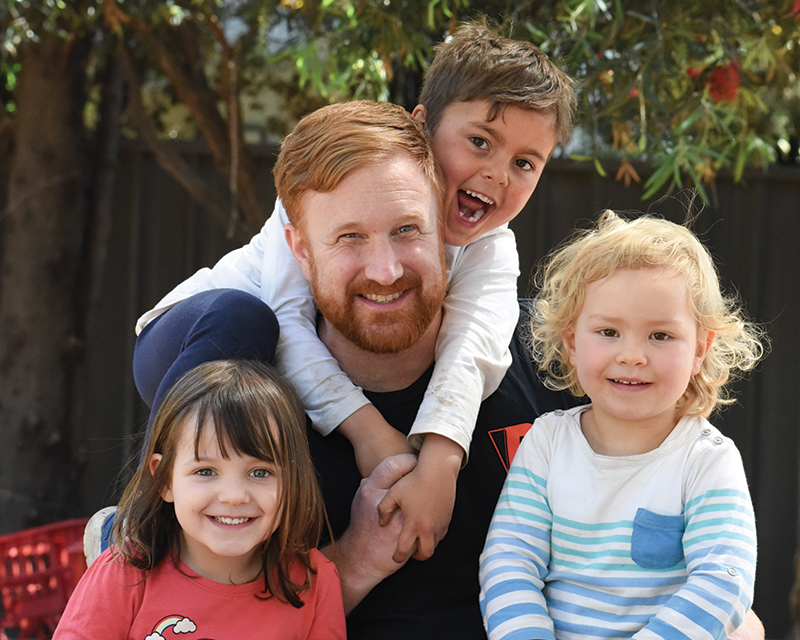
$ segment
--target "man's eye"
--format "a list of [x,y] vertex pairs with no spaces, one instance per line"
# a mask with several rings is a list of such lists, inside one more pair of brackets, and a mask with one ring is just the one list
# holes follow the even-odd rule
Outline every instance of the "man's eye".
[[412,225],[402,225],[397,229],[397,233],[402,234],[408,233],[413,231],[416,228]]

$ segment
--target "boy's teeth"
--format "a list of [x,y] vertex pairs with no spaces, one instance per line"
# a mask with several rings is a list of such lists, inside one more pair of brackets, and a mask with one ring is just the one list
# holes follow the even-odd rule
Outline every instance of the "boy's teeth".
[[634,382],[622,380],[613,380],[617,383],[623,384],[626,385],[640,385],[647,384],[644,382]]
[[397,293],[385,295],[381,294],[365,294],[364,297],[371,301],[382,303],[393,301],[401,296],[403,292],[397,292]]
[[476,222],[482,218],[485,213],[484,209],[480,209],[471,213],[466,211],[460,211],[461,216],[467,220],[471,222]]
[[489,198],[482,194],[468,190],[464,190],[467,194],[485,203],[491,205],[495,203]]
[[251,519],[246,517],[240,518],[218,517],[213,517],[216,521],[226,525],[235,525],[242,524]]

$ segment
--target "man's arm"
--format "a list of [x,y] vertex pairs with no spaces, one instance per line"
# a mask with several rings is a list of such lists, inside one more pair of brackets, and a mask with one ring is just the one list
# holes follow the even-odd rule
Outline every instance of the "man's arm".
[[402,454],[388,458],[376,467],[373,473],[363,481],[353,500],[349,526],[340,539],[321,551],[336,564],[340,578],[345,611],[348,615],[376,585],[402,567],[404,563],[395,563],[393,558],[402,528],[402,513],[397,509],[384,527],[379,524],[377,506],[386,493],[396,482],[414,469],[417,460],[413,454]]

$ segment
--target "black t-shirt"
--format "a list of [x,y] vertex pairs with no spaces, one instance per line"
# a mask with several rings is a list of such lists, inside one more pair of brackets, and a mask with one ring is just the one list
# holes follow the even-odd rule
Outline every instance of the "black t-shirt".
[[[507,473],[508,465],[523,435],[538,416],[549,411],[574,405],[575,401],[570,395],[547,390],[537,376],[536,367],[525,352],[518,334],[511,344],[513,363],[497,391],[483,402],[471,444],[469,461],[459,475],[454,511],[447,535],[438,545],[432,558],[423,562],[412,559],[401,569],[378,585],[348,617],[348,640],[447,640],[486,640],[478,604],[478,562],[493,511]],[[348,526],[351,502],[361,480],[350,443],[336,431],[324,438],[309,428],[309,440],[334,535],[339,536]],[[408,434],[431,375],[432,368],[408,388],[395,392],[366,394],[391,425]],[[520,324],[524,333],[524,314]]]

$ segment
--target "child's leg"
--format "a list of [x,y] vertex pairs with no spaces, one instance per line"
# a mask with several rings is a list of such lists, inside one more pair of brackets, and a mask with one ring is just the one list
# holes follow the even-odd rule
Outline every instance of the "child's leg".
[[141,396],[151,409],[147,433],[148,437],[153,419],[165,394],[184,373],[204,362],[223,359],[258,359],[269,363],[273,363],[279,332],[278,322],[270,307],[253,295],[234,289],[215,289],[199,293],[183,301],[149,323],[140,334],[136,342],[133,360],[134,380]]

